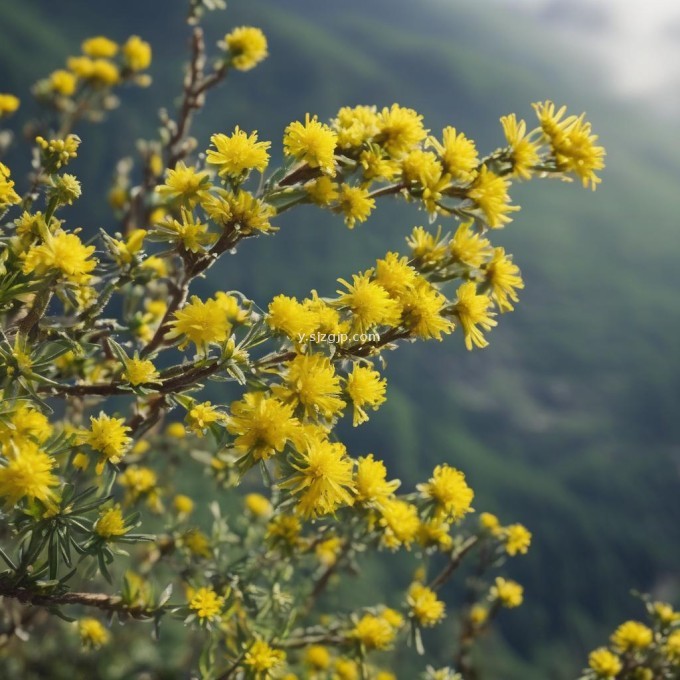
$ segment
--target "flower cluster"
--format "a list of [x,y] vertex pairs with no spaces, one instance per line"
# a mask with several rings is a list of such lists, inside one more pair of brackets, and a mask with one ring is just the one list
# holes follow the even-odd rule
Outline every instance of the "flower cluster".
[[680,614],[668,603],[644,598],[647,622],[632,620],[622,623],[611,635],[608,646],[599,647],[591,652],[588,659],[588,668],[584,670],[581,680],[657,680],[677,678],[680,671]]

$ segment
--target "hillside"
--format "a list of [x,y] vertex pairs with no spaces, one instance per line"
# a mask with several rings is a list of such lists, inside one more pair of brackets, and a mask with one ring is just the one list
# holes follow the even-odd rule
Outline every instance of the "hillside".
[[[502,141],[498,117],[511,111],[529,117],[531,101],[551,98],[587,112],[609,153],[602,188],[593,194],[565,184],[520,187],[515,198],[524,208],[501,238],[522,268],[527,287],[516,312],[503,318],[487,350],[468,354],[455,336],[440,346],[408,346],[392,357],[388,369],[390,401],[365,427],[345,434],[354,451],[381,453],[407,485],[444,458],[465,470],[477,492],[476,507],[497,511],[504,520],[525,522],[535,532],[533,553],[512,568],[526,586],[528,605],[505,619],[504,640],[491,640],[491,679],[518,680],[574,678],[586,655],[622,617],[638,611],[628,589],[657,590],[677,598],[680,557],[679,451],[680,359],[676,346],[680,331],[675,270],[680,250],[677,224],[680,135],[657,124],[650,112],[630,110],[599,93],[602,83],[582,59],[551,43],[550,36],[491,2],[472,9],[468,3],[439,0],[417,3],[349,0],[335,4],[302,0],[232,0],[227,14],[211,15],[210,30],[213,43],[233,24],[258,24],[269,34],[271,58],[248,78],[237,74],[212,99],[196,130],[204,147],[211,131],[230,131],[235,124],[259,130],[262,138],[278,140],[285,124],[309,111],[327,119],[343,104],[400,102],[420,110],[433,130],[450,123],[474,136],[485,151]],[[133,152],[132,138],[153,134],[156,108],[168,104],[179,88],[179,65],[183,59],[182,3],[117,3],[49,2],[0,0],[2,91],[14,91],[28,101],[27,85],[62,61],[89,34],[106,33],[117,39],[135,31],[151,41],[155,49],[154,87],[125,99],[123,108],[111,114],[114,136],[105,137],[95,128],[81,130],[86,141],[73,171],[82,176],[86,197],[73,213],[88,228],[114,223],[101,204],[115,157]],[[246,242],[240,257],[213,274],[221,287],[240,288],[264,307],[274,293],[305,294],[314,286],[322,294],[335,290],[335,279],[366,266],[389,249],[399,249],[412,226],[426,221],[425,216],[393,205],[354,232],[310,208],[290,219],[280,219],[281,233],[275,239]],[[386,591],[391,579],[406,579],[407,564],[380,581],[378,564],[370,572]]]

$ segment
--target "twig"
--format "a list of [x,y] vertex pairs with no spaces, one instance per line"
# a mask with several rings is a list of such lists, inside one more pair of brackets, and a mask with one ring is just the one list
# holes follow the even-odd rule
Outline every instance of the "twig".
[[477,536],[471,536],[457,549],[451,554],[449,561],[442,571],[432,580],[428,587],[433,590],[437,590],[447,582],[458,567],[466,554],[478,543],[479,539]]

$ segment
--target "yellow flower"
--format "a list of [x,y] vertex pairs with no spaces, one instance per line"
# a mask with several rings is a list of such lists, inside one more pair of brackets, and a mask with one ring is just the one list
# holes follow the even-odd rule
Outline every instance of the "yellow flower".
[[359,680],[360,677],[358,665],[354,660],[345,658],[339,658],[335,660],[334,669],[335,675],[333,676],[333,680]]
[[383,259],[377,260],[375,271],[375,281],[379,284],[394,298],[400,299],[408,289],[414,285],[418,279],[418,274],[414,268],[408,264],[408,258],[400,256],[397,252],[388,252]]
[[508,190],[510,182],[502,177],[498,176],[489,170],[487,166],[483,165],[473,184],[467,191],[467,195],[477,206],[482,212],[490,228],[500,228],[513,219],[508,214],[520,210],[519,206],[511,206]]
[[445,604],[437,598],[436,593],[429,588],[415,581],[409,588],[407,598],[407,602],[410,608],[411,614],[422,627],[432,627],[441,621],[445,615]]
[[338,146],[344,149],[359,147],[377,134],[379,130],[377,110],[375,106],[360,105],[353,107],[342,107],[333,121],[333,126],[338,136]]
[[55,199],[59,205],[70,205],[81,196],[81,187],[80,183],[74,175],[65,173],[62,175],[52,175],[50,178],[50,186],[48,190],[48,195],[51,200]]
[[4,93],[0,93],[0,117],[3,117],[4,115],[13,113],[19,108],[20,104],[19,98],[11,94]]
[[74,94],[76,88],[77,80],[76,76],[72,73],[63,69],[57,69],[49,76],[49,86],[51,90],[61,95],[68,97]]
[[669,659],[677,665],[680,665],[680,629],[676,629],[668,635],[667,641],[664,647],[664,653]]
[[604,158],[606,153],[604,148],[595,144],[598,139],[597,135],[591,134],[591,124],[583,120],[582,115],[569,128],[567,137],[563,144],[555,149],[557,167],[562,171],[575,173],[581,180],[583,186],[587,188],[589,184],[594,191],[601,180],[595,173],[605,167]]
[[301,405],[308,416],[313,418],[319,415],[325,418],[332,418],[343,410],[345,403],[339,396],[341,390],[340,379],[336,374],[333,366],[327,357],[317,354],[308,354],[297,356],[285,365],[286,373],[286,386],[276,386],[273,393],[286,403],[292,403],[294,407]]
[[509,555],[513,556],[519,553],[523,554],[527,553],[531,543],[532,535],[522,524],[513,524],[504,528],[505,542],[506,551]]
[[283,333],[296,342],[302,342],[312,333],[316,330],[317,325],[315,315],[310,309],[293,297],[278,294],[269,305],[266,321],[270,328]]
[[190,552],[195,556],[207,558],[211,556],[211,550],[209,538],[204,533],[197,529],[192,529],[184,534],[183,539],[185,545]]
[[359,157],[359,162],[363,169],[363,178],[368,182],[375,180],[391,181],[399,174],[400,168],[399,162],[386,156],[384,151],[378,146],[372,145],[367,149],[362,151]]
[[194,508],[194,503],[192,499],[188,496],[183,494],[179,494],[174,497],[173,502],[173,507],[176,512],[180,515],[186,516],[192,513]]
[[307,443],[306,449],[291,463],[296,472],[280,485],[290,489],[291,494],[298,496],[296,511],[307,518],[333,513],[340,505],[353,505],[352,493],[354,489],[352,476],[353,462],[348,456],[344,444],[310,439]]
[[387,152],[390,156],[399,157],[409,151],[425,139],[427,132],[424,128],[422,122],[423,117],[413,109],[402,107],[394,103],[391,107],[385,107],[378,115],[377,120],[378,132],[375,139]]
[[496,537],[502,535],[503,531],[497,516],[491,513],[484,512],[479,516],[479,520],[481,528]]
[[91,257],[95,250],[95,246],[84,246],[77,234],[60,231],[53,235],[46,233],[48,240],[41,244],[32,246],[26,254],[22,269],[23,273],[27,274],[34,273],[38,275],[43,275],[51,270],[59,273],[70,282],[80,284],[86,284],[91,278],[91,273],[97,265],[97,261]]
[[279,540],[290,546],[296,546],[301,532],[302,526],[299,518],[293,515],[277,514],[267,526],[267,538],[274,541]]
[[134,386],[142,384],[146,384],[156,382],[159,377],[159,374],[154,365],[150,360],[146,360],[140,359],[137,352],[134,358],[128,359],[125,363],[125,370],[121,377]]
[[133,71],[138,71],[146,69],[150,66],[152,58],[152,50],[150,44],[139,37],[134,35],[129,37],[125,44],[122,47],[122,52],[126,66]]
[[469,615],[469,619],[472,624],[477,627],[483,626],[488,619],[489,611],[485,606],[478,604],[474,604],[470,609]]
[[419,261],[424,265],[428,266],[435,265],[442,261],[445,257],[447,252],[447,248],[444,242],[441,238],[441,228],[440,226],[436,235],[427,232],[422,226],[414,228],[410,236],[406,239],[409,247],[411,248],[413,259]]
[[165,431],[166,435],[178,439],[182,439],[186,437],[186,429],[183,423],[175,421],[168,424]]
[[83,618],[78,621],[78,630],[82,644],[85,648],[92,649],[99,649],[110,641],[110,632],[105,628],[101,622],[93,618]]
[[10,179],[10,172],[9,168],[0,162],[0,214],[5,212],[8,208],[21,202],[21,198],[14,189],[15,184],[14,181]]
[[240,190],[235,194],[229,191],[220,189],[215,194],[203,198],[201,205],[213,221],[222,226],[236,226],[245,234],[256,232],[268,233],[277,230],[269,221],[276,213],[276,208],[254,197],[250,192]]
[[119,505],[115,505],[101,513],[94,527],[95,532],[100,536],[107,539],[112,537],[125,535],[129,531],[130,527],[127,527],[123,518],[121,509]]
[[313,669],[320,671],[327,669],[331,663],[331,657],[327,648],[322,645],[311,645],[306,648],[304,656],[305,663]]
[[479,234],[473,231],[471,221],[463,223],[459,226],[454,235],[449,246],[449,251],[454,261],[459,262],[473,268],[479,268],[488,258],[493,252],[490,242]]
[[403,616],[397,611],[390,608],[386,608],[381,611],[380,616],[390,624],[393,628],[398,629],[403,625],[404,621]]
[[245,507],[251,514],[258,518],[262,518],[269,517],[272,513],[273,508],[270,501],[263,495],[256,493],[251,493],[246,495],[245,500]]
[[400,484],[399,480],[386,481],[387,471],[385,465],[382,461],[374,460],[373,453],[358,459],[357,469],[355,477],[355,494],[356,498],[359,502],[380,504],[392,496]]
[[424,185],[430,185],[442,176],[442,167],[434,153],[418,149],[414,149],[407,154],[401,161],[402,174],[404,182],[418,182]]
[[402,310],[403,324],[416,336],[423,339],[431,339],[442,340],[442,334],[450,334],[454,329],[454,325],[450,320],[443,317],[442,313],[449,301],[431,284],[420,276],[413,286],[403,293],[400,299]]
[[526,135],[526,122],[523,120],[517,121],[516,114],[511,114],[507,116],[501,117],[500,121],[507,141],[510,147],[512,167],[514,175],[523,179],[530,179],[533,169],[540,161],[540,157],[539,153],[540,145],[530,140],[532,135]]
[[675,612],[670,604],[658,601],[651,604],[651,611],[653,615],[666,625],[680,620],[680,612]]
[[490,600],[497,601],[503,606],[507,608],[514,608],[520,606],[523,600],[523,587],[514,581],[505,579],[501,577],[496,577],[495,584],[490,590]]
[[234,295],[230,295],[219,290],[215,295],[215,299],[226,316],[229,321],[240,324],[245,323],[248,319],[248,312],[240,307],[238,299]]
[[365,408],[370,406],[374,411],[385,402],[386,380],[381,377],[380,373],[367,366],[363,366],[355,363],[352,373],[347,376],[346,391],[352,401],[354,409],[353,414],[353,425],[356,426],[369,420]]
[[285,131],[283,142],[285,155],[307,164],[310,168],[318,168],[323,172],[331,176],[335,176],[335,161],[334,157],[337,140],[337,135],[330,127],[318,121],[316,117],[310,118],[309,114],[306,114],[305,123],[296,121],[288,125]]
[[299,423],[293,416],[293,410],[292,406],[284,404],[275,398],[266,396],[264,392],[251,392],[245,394],[242,400],[231,404],[227,428],[232,435],[236,435],[234,446],[244,454],[252,453],[255,460],[267,459],[276,453],[282,451],[286,444],[294,435]]
[[601,647],[590,653],[588,661],[591,669],[596,673],[599,678],[614,678],[622,671],[622,664],[619,657],[606,648]]
[[202,222],[194,216],[192,211],[182,206],[181,211],[181,220],[176,219],[171,216],[165,216],[163,220],[155,225],[158,232],[167,236],[171,241],[178,242],[184,249],[195,253],[202,252],[205,246],[212,245],[218,238],[217,234],[210,233],[208,224]]
[[327,206],[337,201],[339,197],[338,184],[334,182],[330,177],[323,175],[306,183],[304,188],[313,203],[322,206]]
[[380,285],[371,279],[371,271],[352,276],[352,285],[342,278],[337,280],[347,288],[347,292],[337,291],[340,296],[336,303],[339,307],[349,309],[353,316],[353,327],[357,332],[362,333],[373,327],[382,325],[389,326],[398,326],[401,318],[401,308],[398,302],[390,298],[389,293]]
[[72,464],[76,469],[84,471],[88,469],[90,461],[89,457],[85,453],[79,452],[73,457]]
[[186,418],[186,424],[197,436],[202,437],[212,423],[225,423],[228,417],[211,405],[210,401],[200,403],[196,403],[188,410]]
[[198,617],[200,621],[211,621],[220,618],[220,614],[224,605],[225,598],[217,595],[212,588],[202,587],[194,592],[188,604],[190,610],[194,611]]
[[474,174],[479,163],[476,147],[474,141],[469,139],[461,132],[457,132],[454,127],[445,127],[442,134],[442,142],[433,137],[428,138],[428,145],[432,147],[439,153],[444,170],[456,180],[467,183],[474,179]]
[[93,85],[107,87],[117,84],[120,79],[120,73],[116,65],[106,59],[94,59],[91,64],[91,70],[88,77],[93,83]]
[[459,319],[465,335],[465,345],[468,350],[472,350],[473,345],[481,349],[489,345],[478,326],[487,331],[498,324],[493,318],[493,312],[488,311],[492,304],[491,298],[484,294],[477,294],[475,282],[469,281],[458,287],[457,297],[454,303],[454,310]]
[[156,192],[164,199],[168,201],[181,201],[193,208],[201,199],[205,198],[211,185],[208,171],[198,171],[194,166],[188,166],[180,160],[174,168],[166,171],[165,183],[156,187]]
[[94,66],[94,61],[88,57],[84,56],[80,56],[78,57],[69,57],[67,60],[67,67],[70,72],[79,77],[85,79],[90,78],[93,72]]
[[249,135],[237,126],[231,137],[224,134],[216,134],[211,136],[211,143],[216,148],[207,150],[207,163],[218,167],[218,174],[222,177],[238,178],[253,169],[263,172],[268,165],[269,155],[267,151],[271,145],[270,142],[258,142],[257,131]]
[[154,471],[149,468],[135,465],[131,465],[120,474],[117,480],[119,484],[127,489],[126,504],[134,503],[140,496],[154,492],[157,482],[157,477]]
[[21,401],[12,412],[0,421],[0,444],[7,445],[10,441],[19,447],[25,443],[29,443],[35,440],[39,443],[44,443],[51,435],[53,430],[47,417],[35,408]]
[[380,508],[381,515],[380,524],[384,528],[383,542],[389,549],[395,549],[402,545],[409,547],[416,538],[420,525],[417,508],[411,504],[398,499],[385,499]]
[[388,621],[381,617],[370,614],[365,614],[356,624],[350,632],[350,637],[355,639],[368,650],[383,650],[389,648],[395,637],[395,631]]
[[134,444],[131,450],[131,453],[136,456],[142,456],[150,450],[151,446],[150,441],[141,439]]
[[614,648],[623,653],[629,651],[643,649],[651,645],[653,641],[653,633],[651,629],[642,623],[635,621],[627,621],[619,626],[610,638]]
[[118,44],[115,42],[103,36],[97,36],[88,39],[83,42],[81,48],[83,53],[89,57],[98,58],[109,58],[115,56],[118,51]]
[[342,320],[340,313],[333,307],[323,300],[318,297],[316,291],[312,291],[312,298],[303,300],[303,305],[308,311],[312,313],[313,321],[313,328],[317,333],[339,335],[348,333],[350,329],[349,323]]
[[419,528],[417,536],[418,543],[424,547],[436,547],[442,550],[447,550],[451,548],[453,540],[449,533],[451,526],[440,517],[434,517],[424,522],[421,522]]
[[343,183],[340,187],[337,210],[343,214],[348,228],[353,229],[357,221],[362,223],[367,220],[375,206],[375,199],[370,197],[370,193],[366,188],[358,186],[353,186]]
[[460,520],[468,513],[473,511],[471,504],[474,497],[474,491],[466,484],[464,473],[446,464],[436,466],[433,475],[427,483],[419,484],[417,488],[425,498],[434,501],[436,508],[436,513],[453,521]]
[[343,546],[343,540],[336,536],[334,536],[318,543],[315,548],[315,555],[325,567],[329,567],[335,564]]
[[249,71],[268,56],[266,37],[260,29],[246,26],[242,26],[234,29],[231,33],[226,35],[224,41],[230,53],[230,62],[233,67],[241,71]]
[[117,463],[122,459],[132,440],[127,435],[130,429],[122,418],[112,418],[101,412],[99,418],[90,417],[91,425],[90,431],[86,433],[86,442],[93,449],[101,453],[104,458],[112,463]]
[[111,239],[113,246],[113,253],[117,263],[121,266],[130,264],[138,253],[142,250],[143,244],[148,232],[146,230],[137,228],[132,230],[125,240]]
[[159,278],[165,278],[168,274],[168,268],[166,262],[163,258],[153,255],[151,255],[144,260],[141,264],[142,269],[152,272],[154,277]]
[[53,507],[57,499],[57,495],[53,488],[59,486],[59,478],[51,472],[56,465],[56,461],[49,455],[40,449],[37,443],[30,441],[25,441],[12,452],[8,454],[8,460],[4,467],[0,467],[0,496],[5,498],[5,502],[7,506],[15,505],[25,497],[31,501],[35,498],[48,507]]
[[594,172],[604,168],[604,157],[606,152],[603,147],[595,145],[598,135],[592,135],[591,125],[584,120],[584,114],[578,117],[571,115],[564,118],[566,111],[565,105],[556,111],[554,103],[550,101],[533,104],[545,137],[550,142],[556,162],[557,168],[565,172],[573,172],[581,179],[584,187],[591,186],[593,190],[601,180]]
[[544,102],[539,102],[532,104],[537,116],[545,138],[557,149],[566,142],[568,128],[576,121],[576,116],[572,115],[562,118],[566,112],[566,106],[563,106],[556,110],[554,102],[548,100]]
[[263,640],[257,639],[249,648],[244,657],[244,664],[253,673],[256,680],[267,680],[272,677],[272,671],[283,665],[286,655],[282,650],[275,649]]
[[486,272],[487,280],[491,287],[491,295],[501,312],[510,311],[514,309],[512,302],[518,302],[517,289],[523,289],[524,285],[519,268],[513,263],[511,256],[505,255],[505,248],[497,247],[490,262],[486,265]]
[[224,313],[219,302],[214,299],[210,299],[204,302],[196,296],[192,296],[190,302],[182,309],[175,312],[171,332],[164,337],[168,338],[183,337],[180,348],[185,348],[189,342],[193,343],[199,353],[206,354],[209,345],[222,343],[226,341],[231,331],[231,326]]

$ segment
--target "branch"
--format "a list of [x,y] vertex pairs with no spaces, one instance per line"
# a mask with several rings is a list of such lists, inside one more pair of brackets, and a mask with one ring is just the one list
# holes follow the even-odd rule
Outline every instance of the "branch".
[[124,613],[135,618],[151,618],[164,611],[166,607],[148,608],[141,606],[130,606],[124,602],[120,596],[113,596],[102,593],[70,592],[58,594],[43,594],[24,588],[13,588],[5,584],[0,586],[0,596],[10,597],[24,604],[49,608],[62,605],[78,605],[97,608],[104,611]]
[[447,582],[458,567],[465,556],[479,541],[478,536],[471,536],[458,548],[451,554],[448,564],[444,568],[433,580],[428,586],[432,590],[437,590]]

